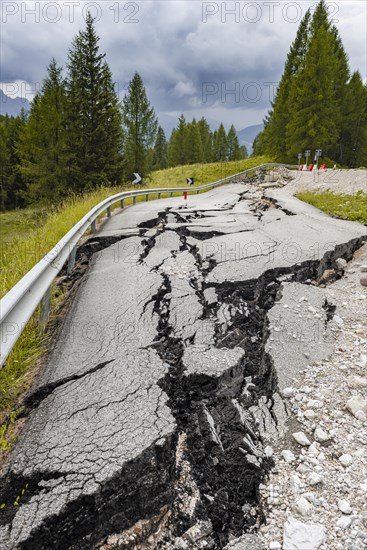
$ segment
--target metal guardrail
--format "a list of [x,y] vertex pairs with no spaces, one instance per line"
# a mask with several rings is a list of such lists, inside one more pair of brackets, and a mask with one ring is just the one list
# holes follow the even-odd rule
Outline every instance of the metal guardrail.
[[49,317],[50,305],[50,291],[52,283],[68,259],[68,273],[72,270],[75,263],[76,247],[78,242],[85,232],[91,227],[92,233],[96,233],[96,219],[106,210],[107,217],[111,216],[111,207],[118,202],[124,209],[124,200],[132,197],[134,205],[138,196],[145,196],[147,201],[150,195],[158,195],[159,199],[163,193],[172,195],[176,193],[186,192],[191,193],[212,189],[218,186],[238,180],[243,176],[258,170],[276,167],[294,169],[298,166],[278,163],[266,163],[243,171],[215,182],[198,187],[186,187],[164,188],[127,191],[116,194],[101,202],[92,209],[56,244],[54,248],[39,261],[4,297],[0,302],[0,342],[1,346],[0,367],[4,366],[6,359],[16,343],[24,328],[39,304],[41,304],[41,324],[45,325]]

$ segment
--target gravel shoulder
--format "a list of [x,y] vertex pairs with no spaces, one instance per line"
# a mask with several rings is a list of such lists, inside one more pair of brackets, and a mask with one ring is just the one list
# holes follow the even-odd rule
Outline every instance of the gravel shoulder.
[[275,466],[271,472],[268,481],[260,486],[266,521],[259,532],[264,548],[271,550],[359,550],[367,547],[367,523],[366,500],[367,482],[366,423],[367,399],[365,314],[367,297],[366,288],[360,285],[361,266],[367,264],[367,245],[354,254],[354,258],[345,268],[344,276],[324,289],[328,302],[336,307],[333,320],[337,328],[334,333],[335,342],[333,352],[326,359],[308,363],[282,392],[290,414],[289,421],[292,428],[288,436],[274,452]]
[[299,192],[307,191],[320,192],[330,190],[338,194],[349,194],[353,195],[360,191],[367,192],[367,170],[337,170],[330,169],[310,172],[297,172],[296,177],[289,182],[284,188],[286,192],[293,195]]

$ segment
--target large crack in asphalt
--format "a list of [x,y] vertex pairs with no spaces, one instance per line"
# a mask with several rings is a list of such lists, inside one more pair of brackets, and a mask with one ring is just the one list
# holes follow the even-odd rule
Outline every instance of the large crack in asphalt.
[[[170,365],[170,371],[159,384],[169,396],[169,405],[176,420],[180,434],[185,434],[187,460],[201,495],[194,517],[183,517],[179,511],[171,535],[178,537],[195,522],[211,521],[212,531],[206,540],[209,548],[222,548],[228,541],[230,535],[238,536],[247,531],[261,520],[262,512],[258,505],[258,487],[272,463],[264,450],[264,442],[253,415],[246,413],[251,407],[258,406],[261,399],[265,400],[276,431],[277,418],[273,411],[273,395],[277,390],[277,379],[272,358],[264,349],[269,335],[267,313],[281,295],[281,286],[285,280],[317,284],[324,272],[335,266],[335,259],[342,256],[349,258],[362,243],[357,238],[325,254],[320,261],[309,261],[285,268],[270,270],[257,280],[234,282],[214,285],[218,300],[214,307],[205,301],[204,286],[197,278],[191,278],[190,283],[204,308],[203,318],[217,316],[220,309],[227,308],[230,312],[230,323],[224,327],[216,322],[215,347],[220,348],[243,348],[244,354],[238,365],[219,378],[203,375],[187,375],[183,359],[186,344],[174,335],[169,322],[171,287],[169,277],[165,276],[160,293],[156,296],[155,309],[160,315],[160,319],[155,347],[162,359]],[[186,241],[190,234],[187,228],[176,229],[182,244],[180,251],[188,250],[194,257],[203,281],[216,262],[205,265],[197,248]],[[333,316],[334,306],[324,303],[328,321]],[[335,278],[339,274],[334,268]]]
[[[168,367],[168,373],[157,383],[168,396],[168,404],[178,428],[171,436],[157,440],[102,484],[95,494],[83,494],[66,505],[60,513],[48,517],[26,541],[16,546],[25,550],[58,548],[89,549],[96,548],[179,548],[177,541],[195,526],[201,526],[206,549],[223,549],[231,537],[253,531],[264,519],[258,496],[259,485],[272,465],[271,455],[267,451],[266,442],[254,410],[266,409],[272,428],[276,433],[278,421],[274,399],[278,389],[277,378],[272,358],[265,347],[269,337],[268,312],[281,297],[283,283],[325,284],[340,276],[334,262],[339,256],[349,260],[363,239],[355,239],[336,246],[319,260],[310,260],[291,266],[268,270],[259,279],[206,284],[206,278],[216,265],[214,258],[203,259],[189,237],[193,236],[186,227],[177,227],[176,231],[181,244],[179,250],[171,251],[172,257],[185,252],[193,257],[198,275],[189,277],[189,284],[202,307],[201,321],[212,322],[215,328],[210,346],[218,351],[235,350],[239,357],[217,376],[204,373],[189,373],[185,361],[187,346],[195,346],[195,334],[188,341],[178,336],[170,322],[172,291],[172,278],[157,265],[155,269],[162,276],[162,285],[152,298],[154,314],[158,314],[157,336],[151,346]],[[47,483],[55,483],[66,475],[56,471],[29,477],[10,475],[1,492],[1,499],[9,501],[26,487],[23,505],[42,490],[47,492]],[[28,399],[28,407],[35,408],[63,384],[74,381],[109,366],[110,361],[97,365],[81,375],[75,375],[32,394]],[[169,209],[159,214],[142,232],[157,228],[146,240],[138,262],[143,263],[156,245],[157,238],[165,229]],[[15,515],[16,509],[8,508],[0,521],[0,525],[8,525]],[[108,241],[89,243],[90,257]],[[324,303],[327,323],[332,317],[335,309],[332,304]],[[185,539],[189,549],[202,548],[197,539]],[[111,541],[109,536],[119,533],[129,534]],[[266,205],[259,203],[256,215],[260,216]],[[175,212],[177,222],[188,221]],[[198,347],[198,353],[206,354],[207,348]],[[144,530],[138,524],[143,520],[148,524]],[[215,294],[215,299],[208,300],[208,291]],[[148,541],[157,533],[153,543]]]

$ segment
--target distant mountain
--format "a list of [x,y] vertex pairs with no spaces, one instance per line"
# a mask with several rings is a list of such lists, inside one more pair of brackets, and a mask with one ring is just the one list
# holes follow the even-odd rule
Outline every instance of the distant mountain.
[[7,114],[10,116],[18,116],[23,108],[28,112],[30,108],[30,102],[26,99],[18,97],[16,98],[12,98],[8,96],[0,89],[0,114],[3,115]]
[[250,155],[252,152],[252,145],[255,138],[259,133],[263,130],[264,126],[262,123],[257,125],[249,126],[237,132],[238,138],[241,145],[245,145]]

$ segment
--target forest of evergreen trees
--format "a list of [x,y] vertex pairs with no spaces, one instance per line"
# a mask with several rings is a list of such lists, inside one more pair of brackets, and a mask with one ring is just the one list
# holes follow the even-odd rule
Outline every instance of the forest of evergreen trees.
[[[0,209],[4,210],[44,201],[56,202],[71,193],[81,193],[101,185],[113,185],[128,181],[131,174],[138,171],[146,176],[152,170],[187,164],[241,159],[247,156],[246,148],[240,147],[234,125],[226,132],[222,123],[213,133],[204,117],[187,123],[182,114],[168,141],[148,99],[142,79],[136,72],[121,103],[114,88],[111,72],[104,55],[100,53],[93,18],[88,14],[85,28],[76,35],[69,50],[66,72],[52,58],[41,90],[33,100],[29,114],[22,112],[19,117],[0,116],[0,152],[1,174]],[[271,110],[266,117],[264,129],[254,141],[254,155],[265,155],[276,161],[296,163],[298,153],[322,148],[323,158],[353,168],[367,165],[367,88],[358,72],[350,73],[348,59],[337,29],[330,21],[325,1],[321,0],[312,14],[308,11],[302,21],[287,58],[284,71]]]
[[348,58],[343,46],[338,30],[331,22],[325,0],[320,0],[312,16],[310,11],[306,12],[287,58],[284,71],[272,107],[265,120],[263,132],[256,137],[254,144],[254,154],[267,154],[276,161],[296,163],[298,153],[303,153],[308,149],[314,153],[316,149],[322,149],[323,157],[344,166],[357,167],[367,165],[367,87],[363,82],[359,72],[350,73]]
[[55,202],[71,193],[82,193],[101,185],[112,185],[129,181],[130,175],[138,171],[145,176],[153,169],[160,169],[180,164],[242,158],[246,153],[239,145],[236,131],[232,125],[227,135],[222,124],[213,134],[204,118],[198,123],[194,120],[189,124],[181,116],[168,144],[166,137],[148,100],[142,79],[138,73],[133,76],[123,101],[119,102],[105,55],[100,53],[93,18],[88,13],[85,30],[79,32],[72,42],[68,55],[67,76],[63,77],[63,70],[52,58],[41,90],[33,100],[29,114],[23,111],[19,117],[0,116],[0,146],[1,180],[0,206],[2,210],[48,201]]

